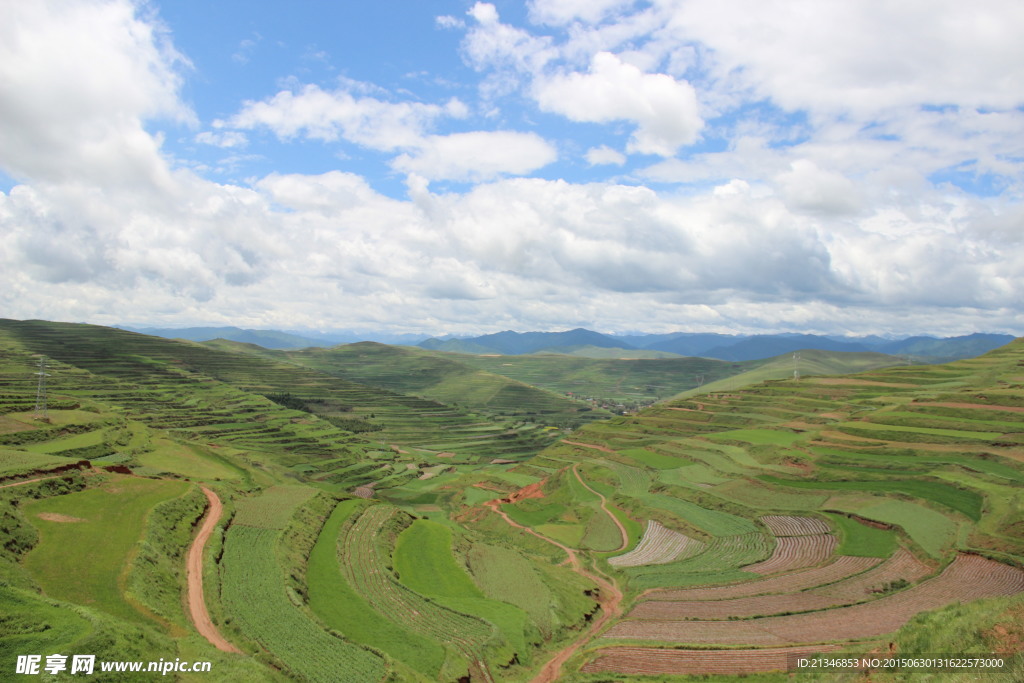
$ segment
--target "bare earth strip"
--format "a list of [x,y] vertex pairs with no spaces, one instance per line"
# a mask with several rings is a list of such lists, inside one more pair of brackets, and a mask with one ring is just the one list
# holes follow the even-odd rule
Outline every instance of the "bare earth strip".
[[876,637],[897,630],[919,612],[936,609],[957,601],[966,602],[989,597],[1013,595],[1024,591],[1024,570],[973,555],[961,555],[940,575],[904,591],[873,601],[853,606],[804,614],[735,621],[700,621],[630,620],[618,623],[605,636],[609,638],[623,638],[699,644],[779,646]]
[[686,601],[647,601],[641,603],[629,613],[628,618],[635,619],[664,620],[694,619],[707,620],[720,620],[736,617],[745,618],[785,613],[806,612],[853,604],[879,598],[878,594],[873,592],[887,583],[901,578],[912,582],[926,575],[930,571],[910,553],[901,549],[892,559],[870,570],[836,583],[805,591],[783,594],[776,594],[720,600]]
[[192,620],[197,630],[213,645],[224,652],[242,653],[223,637],[212,623],[204,599],[202,562],[204,548],[222,514],[222,505],[217,494],[203,486],[202,490],[208,499],[209,507],[206,517],[187,555],[187,568],[188,602]]
[[599,673],[604,672],[649,675],[738,675],[787,670],[789,658],[805,656],[840,649],[839,645],[774,648],[755,650],[682,650],[636,647],[610,647],[599,650],[598,656],[583,666],[581,671],[585,673]]
[[762,580],[727,586],[704,588],[661,590],[648,591],[643,597],[649,600],[718,600],[774,593],[794,592],[834,582],[864,571],[880,563],[881,559],[849,556],[839,556],[836,561],[824,566]]

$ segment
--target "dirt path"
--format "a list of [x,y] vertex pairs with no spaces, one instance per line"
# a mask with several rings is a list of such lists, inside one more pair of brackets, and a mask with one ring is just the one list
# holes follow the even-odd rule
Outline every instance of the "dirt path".
[[605,446],[584,443],[565,440],[564,439],[561,443],[595,449],[603,452],[615,454],[615,451]]
[[224,652],[241,653],[239,649],[223,638],[211,621],[204,599],[202,562],[205,545],[221,517],[222,505],[217,495],[211,490],[205,487],[201,487],[209,502],[207,514],[187,555],[187,569],[188,603],[192,620],[198,631],[213,645]]
[[592,493],[598,496],[601,501],[601,507],[619,529],[621,541],[621,545],[616,549],[610,552],[620,552],[628,548],[629,540],[628,534],[624,526],[617,516],[612,513],[607,504],[607,500],[605,496],[589,486],[582,478],[578,470],[578,464],[574,464],[572,469],[577,479],[582,486]]
[[574,550],[529,528],[514,521],[500,508],[501,500],[493,500],[483,504],[504,519],[510,526],[524,530],[542,540],[567,552],[572,570],[596,583],[600,589],[598,603],[601,609],[601,615],[591,622],[591,626],[576,641],[554,655],[544,666],[531,683],[552,683],[558,678],[564,663],[581,647],[592,638],[612,619],[621,614],[622,591],[610,580],[589,571],[583,566]]
[[21,481],[13,483],[5,484],[0,485],[0,488],[14,487],[16,486],[25,485],[36,482],[45,480],[58,478],[66,475],[62,474],[57,475],[42,477]]

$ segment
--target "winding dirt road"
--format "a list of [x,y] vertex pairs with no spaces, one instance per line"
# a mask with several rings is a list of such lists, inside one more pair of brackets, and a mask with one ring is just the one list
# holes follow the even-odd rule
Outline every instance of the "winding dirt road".
[[567,553],[572,570],[597,584],[599,588],[599,597],[598,604],[602,610],[600,616],[591,622],[590,628],[579,637],[576,641],[554,655],[544,666],[531,683],[553,683],[559,676],[562,666],[576,651],[596,634],[612,619],[622,614],[621,603],[623,599],[623,593],[613,582],[584,568],[577,555],[576,551],[525,526],[513,521],[500,507],[502,500],[492,500],[483,504],[504,519],[510,526],[524,530],[540,539],[557,547]]
[[222,505],[217,495],[211,490],[205,487],[200,487],[210,503],[207,514],[187,555],[187,570],[188,604],[192,620],[199,633],[221,651],[241,654],[240,650],[234,646],[223,637],[212,623],[204,600],[202,562],[205,545],[221,517]]

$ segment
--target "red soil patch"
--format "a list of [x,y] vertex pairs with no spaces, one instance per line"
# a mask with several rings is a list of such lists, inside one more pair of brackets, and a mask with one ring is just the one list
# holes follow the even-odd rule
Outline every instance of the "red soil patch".
[[527,486],[511,494],[505,498],[500,502],[513,504],[519,501],[530,498],[544,498],[545,496],[542,490],[543,485],[547,479]]

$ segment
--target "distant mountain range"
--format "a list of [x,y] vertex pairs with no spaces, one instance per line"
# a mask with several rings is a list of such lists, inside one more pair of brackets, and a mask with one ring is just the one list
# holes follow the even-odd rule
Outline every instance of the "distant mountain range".
[[976,356],[1009,343],[1015,338],[1011,335],[977,333],[965,336],[941,338],[919,336],[893,340],[879,337],[839,337],[803,334],[737,335],[706,333],[688,333],[618,336],[606,335],[589,330],[579,328],[563,332],[536,332],[520,333],[509,331],[476,337],[443,340],[431,338],[418,345],[431,350],[479,354],[520,355],[534,353],[572,353],[580,347],[668,352],[684,356],[696,356],[732,361],[757,360],[806,349],[854,352],[872,351],[894,355],[907,355],[917,359],[937,362]]
[[803,334],[735,335],[712,333],[688,333],[608,335],[582,328],[559,332],[521,332],[507,331],[474,337],[424,338],[416,335],[362,334],[342,331],[333,333],[242,329],[237,327],[139,328],[122,326],[125,329],[153,336],[201,341],[220,339],[255,344],[270,349],[289,349],[332,346],[366,340],[403,345],[416,345],[429,350],[474,354],[518,355],[544,353],[610,358],[618,357],[647,358],[669,354],[734,361],[758,360],[806,349],[854,352],[872,351],[894,355],[905,355],[919,361],[940,362],[977,356],[1006,344],[1015,338],[1011,335],[977,333],[964,336],[941,338],[926,336],[891,339],[874,336],[858,337]]

